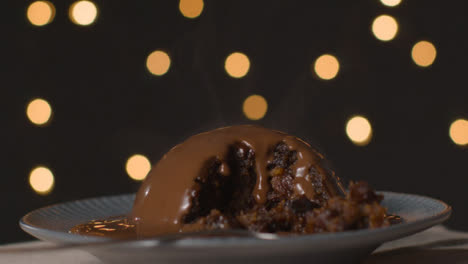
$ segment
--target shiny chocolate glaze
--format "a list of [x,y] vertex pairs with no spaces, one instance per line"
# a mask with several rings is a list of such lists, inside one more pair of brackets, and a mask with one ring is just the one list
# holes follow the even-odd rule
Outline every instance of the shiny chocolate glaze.
[[107,237],[117,239],[129,239],[136,238],[136,228],[134,223],[129,219],[125,216],[116,216],[106,219],[101,219],[89,221],[89,222],[77,225],[70,229],[70,233],[74,234],[94,236]]
[[[332,195],[344,195],[344,190],[338,178],[331,172],[327,172],[320,164],[324,157],[309,146],[306,142],[285,133],[251,125],[240,125],[221,128],[193,136],[173,148],[167,153],[153,167],[137,193],[133,209],[130,218],[136,223],[137,235],[141,237],[145,237],[169,233],[184,232],[183,216],[190,210],[192,200],[196,195],[197,191],[194,187],[194,181],[203,170],[207,160],[216,158],[222,161],[226,156],[229,145],[236,143],[242,143],[250,147],[255,152],[255,170],[257,179],[252,194],[257,204],[264,204],[267,199],[267,194],[270,188],[269,177],[267,167],[273,158],[271,149],[280,142],[286,143],[290,149],[297,151],[297,159],[292,168],[295,174],[294,185],[296,195],[304,195],[310,199],[315,196],[314,189],[308,174],[310,168],[313,164],[318,170],[329,178],[326,182],[327,188]],[[221,169],[223,175],[229,175],[231,170],[224,163]]]

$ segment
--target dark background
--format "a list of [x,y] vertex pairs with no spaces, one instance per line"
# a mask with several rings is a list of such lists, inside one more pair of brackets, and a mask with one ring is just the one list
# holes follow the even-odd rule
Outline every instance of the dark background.
[[[295,134],[312,142],[331,160],[338,175],[348,180],[359,179],[369,181],[376,189],[421,194],[441,199],[454,206],[454,212],[447,224],[454,229],[467,230],[468,212],[466,208],[468,150],[453,143],[448,134],[449,126],[456,118],[468,118],[466,67],[468,59],[466,1],[403,1],[398,7],[389,8],[376,1],[225,1],[205,0],[204,10],[199,18],[187,19],[180,14],[177,1],[94,1],[100,10],[94,25],[83,27],[73,24],[68,17],[69,0],[53,1],[57,13],[53,22],[43,27],[32,26],[26,18],[26,10],[31,1],[2,1],[3,16],[2,41],[6,45],[1,52],[1,113],[2,157],[0,161],[1,243],[30,239],[16,224],[21,216],[34,209],[56,203],[90,197],[135,192],[140,183],[130,179],[125,172],[125,161],[135,153],[146,154],[153,163],[172,146],[193,133],[231,124],[253,123]],[[345,134],[345,122],[356,113],[366,116],[373,126],[373,140],[365,147],[355,146]],[[49,195],[38,195],[29,187],[28,174],[37,164],[49,167],[55,175],[55,187]],[[45,98],[51,105],[54,115],[48,126],[34,126],[25,115],[26,104],[35,97]],[[399,23],[399,32],[394,40],[387,42],[377,41],[370,29],[373,19],[380,14],[393,15]],[[334,54],[340,62],[340,71],[335,79],[328,81],[318,79],[310,70],[315,59],[325,53]],[[437,58],[432,66],[424,69],[415,65],[410,56],[412,46],[422,38],[431,41],[437,48]],[[226,55],[240,50],[249,56],[251,65],[248,75],[240,80],[229,77],[223,68]],[[269,103],[266,117],[258,121],[249,121],[242,113],[242,101],[251,94],[262,94]],[[145,67],[146,57],[157,48],[169,53],[172,63],[168,73],[160,77],[151,75]]]

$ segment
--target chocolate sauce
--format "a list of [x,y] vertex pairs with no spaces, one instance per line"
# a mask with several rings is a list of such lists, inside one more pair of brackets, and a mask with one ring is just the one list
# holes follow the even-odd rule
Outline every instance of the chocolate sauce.
[[[103,220],[95,220],[73,227],[69,232],[82,235],[102,236],[119,239],[143,238],[171,233],[201,231],[207,227],[220,229],[239,228],[240,222],[231,222],[220,211],[212,210],[210,215],[191,222],[184,219],[192,208],[197,208],[199,201],[197,179],[205,172],[207,161],[216,159],[219,165],[216,169],[221,177],[235,177],[238,170],[228,160],[230,147],[239,143],[249,148],[244,151],[249,151],[252,173],[251,184],[245,189],[250,198],[249,205],[252,210],[265,210],[271,201],[271,195],[277,195],[282,187],[275,177],[283,173],[282,169],[287,169],[292,178],[288,184],[291,191],[285,199],[298,202],[304,199],[310,203],[325,201],[321,206],[326,206],[326,200],[330,197],[340,196],[346,200],[345,192],[338,178],[330,171],[326,171],[322,165],[324,157],[305,142],[291,135],[255,126],[243,125],[222,128],[196,135],[171,149],[153,167],[137,193],[132,211],[128,216],[121,216]],[[286,168],[279,164],[277,146],[281,146],[287,153],[293,153]],[[364,181],[350,186],[364,193],[374,193]],[[403,222],[400,217],[393,215],[380,215],[385,217],[386,223],[381,226]],[[274,213],[288,211],[279,205]],[[282,232],[281,228],[277,230],[259,230],[263,232]],[[318,216],[331,208],[315,211]],[[300,232],[315,232],[323,229],[305,230]],[[311,223],[320,224],[311,217]],[[352,208],[360,205],[347,204]],[[370,217],[366,213],[361,217]],[[244,218],[244,222],[252,219]],[[276,166],[272,170],[270,165]],[[339,204],[341,200],[334,200]]]
[[392,225],[399,224],[403,222],[403,220],[400,216],[391,214],[387,214],[385,218],[389,221],[390,225]]
[[106,237],[117,239],[129,239],[136,238],[136,225],[129,219],[125,216],[118,216],[107,219],[99,220],[93,220],[89,222],[75,226],[68,232],[75,234]]
[[[222,128],[192,136],[166,153],[159,162],[155,164],[137,193],[133,209],[130,218],[137,223],[136,229],[138,236],[143,237],[180,232],[183,226],[182,218],[189,210],[191,206],[194,180],[201,172],[206,161],[213,158],[223,161],[227,153],[229,144],[242,143],[250,147],[255,152],[255,170],[257,178],[252,194],[256,203],[260,205],[265,204],[270,186],[267,166],[273,160],[271,148],[279,142],[284,142],[293,150],[297,151],[297,161],[292,165],[297,177],[294,183],[296,192],[311,199],[315,196],[313,185],[309,177],[307,177],[310,167],[319,163],[324,157],[301,140],[285,133],[251,125],[241,125]],[[330,190],[343,189],[339,181],[334,175],[330,175],[331,179],[327,182],[336,184]],[[231,170],[224,162],[220,169],[222,174],[228,175]],[[321,166],[315,166],[321,171]]]
[[[124,216],[120,216],[107,219],[99,220],[93,220],[86,223],[77,225],[70,229],[70,233],[81,235],[85,235],[105,237],[116,239],[135,239],[139,237],[137,237],[136,226],[131,220]],[[203,228],[203,226],[197,223],[183,226],[183,232],[190,232],[201,231]],[[386,215],[386,219],[389,221],[390,225],[402,224],[403,220],[399,215]],[[287,232],[277,232],[276,235],[294,235],[293,233]]]

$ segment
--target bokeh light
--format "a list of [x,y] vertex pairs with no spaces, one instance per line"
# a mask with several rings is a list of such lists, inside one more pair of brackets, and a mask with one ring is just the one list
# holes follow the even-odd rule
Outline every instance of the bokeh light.
[[347,135],[352,142],[357,145],[362,146],[366,145],[370,142],[372,135],[372,128],[370,123],[365,117],[361,116],[355,116],[351,118],[347,121],[346,127],[346,131]]
[[458,119],[452,123],[450,127],[449,132],[450,137],[455,144],[463,146],[467,146],[468,144],[468,120],[462,119]]
[[248,119],[253,120],[257,120],[262,119],[265,115],[267,111],[268,107],[268,104],[266,100],[263,96],[259,95],[251,95],[245,99],[243,105],[243,112]]
[[244,54],[240,52],[234,52],[227,57],[225,61],[225,69],[226,71],[231,77],[236,78],[241,78],[245,76],[248,72],[250,67],[250,61],[248,57]]
[[154,75],[160,76],[166,74],[169,69],[171,62],[169,55],[163,51],[159,50],[157,50],[153,52],[147,57],[146,64],[148,71]]
[[431,43],[427,41],[419,41],[413,46],[411,54],[413,60],[418,66],[425,67],[432,65],[436,57],[437,53],[435,46]]
[[199,16],[203,10],[204,6],[204,4],[203,0],[180,0],[179,5],[179,9],[183,16],[187,17],[188,18],[195,18]]
[[72,22],[78,25],[85,26],[90,25],[95,22],[98,12],[97,6],[92,2],[90,1],[85,0],[83,1],[78,1],[72,4],[69,11],[69,16]]
[[126,170],[130,178],[134,179],[135,180],[140,181],[146,178],[147,175],[151,169],[151,164],[148,158],[143,155],[139,154],[135,154],[128,159],[126,163]]
[[27,13],[27,17],[31,24],[35,25],[36,26],[43,26],[48,24],[53,21],[53,20],[55,16],[55,8],[53,4],[47,1],[36,1],[32,3],[28,6]]
[[372,24],[372,31],[376,38],[382,41],[389,41],[395,38],[396,35],[398,31],[398,24],[396,20],[392,16],[386,15],[381,15],[376,18],[375,19]]
[[338,60],[332,55],[328,54],[325,54],[316,59],[316,60],[314,64],[314,68],[316,75],[322,79],[327,80],[329,80],[335,78],[338,73],[340,65],[339,64]]
[[43,99],[38,98],[33,100],[32,100],[28,105],[26,109],[26,114],[29,120],[33,123],[37,125],[42,125],[47,123],[50,119],[52,112],[51,106],[50,105],[47,101]]
[[54,184],[54,176],[50,170],[50,169],[40,166],[35,168],[31,171],[29,178],[29,182],[32,189],[37,193],[43,195],[50,193],[50,192],[53,188]]
[[381,0],[381,3],[387,6],[392,7],[399,5],[401,2],[401,0]]

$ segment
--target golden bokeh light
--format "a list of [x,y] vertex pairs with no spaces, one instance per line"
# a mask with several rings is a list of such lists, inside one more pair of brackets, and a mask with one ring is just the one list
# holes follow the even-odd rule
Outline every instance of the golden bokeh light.
[[29,178],[29,183],[31,187],[35,192],[39,194],[44,195],[48,194],[53,189],[54,183],[54,176],[50,170],[50,169],[40,166],[35,168],[31,171]]
[[47,1],[36,1],[32,3],[28,6],[27,13],[27,17],[31,24],[37,26],[43,26],[49,24],[54,19],[55,15],[55,8],[53,4]]
[[38,98],[33,100],[28,104],[28,105],[26,109],[26,114],[29,120],[33,123],[37,125],[43,125],[47,123],[50,119],[52,114],[52,110],[50,105],[47,101],[43,99]]
[[148,158],[143,155],[139,154],[135,154],[128,159],[126,165],[126,170],[130,178],[131,178],[138,181],[144,180],[151,169],[151,164]]
[[455,144],[463,146],[467,146],[468,144],[468,120],[462,119],[458,119],[452,123],[450,127],[449,132],[450,137]]
[[396,20],[392,16],[386,15],[381,15],[376,18],[373,22],[372,27],[372,31],[376,38],[382,41],[389,41],[395,38],[396,35],[398,31],[398,24]]
[[231,77],[236,78],[241,78],[245,76],[248,72],[250,67],[250,61],[248,57],[244,54],[240,52],[234,52],[227,57],[225,61],[225,69],[226,71]]
[[414,45],[412,49],[411,55],[413,60],[418,66],[425,67],[432,65],[436,57],[437,53],[435,46],[431,43],[427,41],[420,41]]
[[96,19],[98,14],[98,10],[96,5],[92,2],[90,1],[85,0],[81,1],[78,1],[72,4],[69,11],[69,16],[72,22],[78,25],[85,26],[90,25],[95,22]]
[[335,78],[338,73],[340,66],[338,61],[337,58],[332,55],[328,54],[325,54],[316,59],[316,60],[314,64],[314,70],[318,77],[325,80],[329,80]]
[[165,74],[169,69],[171,62],[170,58],[168,54],[162,51],[158,50],[157,50],[153,52],[147,57],[146,64],[148,71],[154,75],[160,76]]
[[387,6],[392,7],[399,5],[401,2],[401,0],[381,0],[381,3]]
[[268,104],[266,100],[263,96],[259,95],[250,95],[250,96],[246,98],[243,104],[243,112],[248,119],[253,120],[257,120],[262,119],[265,115],[267,111],[268,107]]
[[187,17],[188,18],[195,18],[199,16],[203,10],[204,6],[204,4],[203,0],[180,0],[179,5],[179,9],[183,16]]
[[372,137],[372,128],[370,123],[365,117],[361,116],[355,116],[351,118],[347,121],[346,127],[346,131],[347,135],[352,142],[357,145],[362,146],[367,145],[370,141]]

